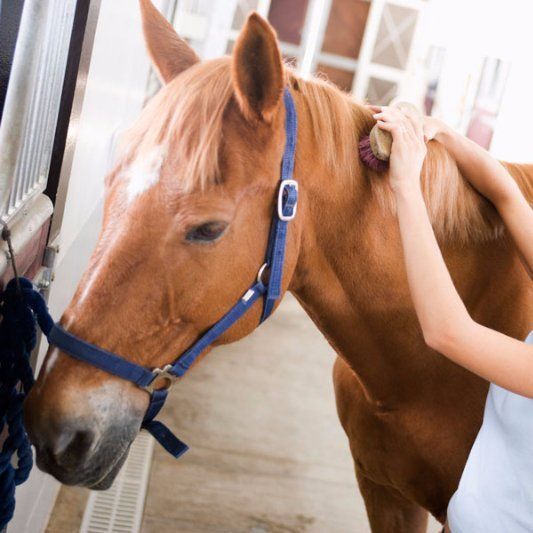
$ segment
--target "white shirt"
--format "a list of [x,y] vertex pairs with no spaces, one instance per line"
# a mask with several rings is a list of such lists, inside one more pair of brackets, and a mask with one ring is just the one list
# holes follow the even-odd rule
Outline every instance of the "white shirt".
[[[457,491],[451,499],[448,509],[448,523],[452,533],[533,533],[533,400],[523,397],[491,384],[489,389],[482,426],[472,448]],[[533,344],[533,330],[525,341],[529,344]]]

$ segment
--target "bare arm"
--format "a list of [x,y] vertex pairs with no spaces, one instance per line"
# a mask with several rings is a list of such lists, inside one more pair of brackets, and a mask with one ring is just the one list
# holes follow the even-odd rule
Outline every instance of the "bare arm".
[[429,117],[425,119],[424,128],[426,135],[443,144],[454,158],[462,174],[480,193],[491,201],[498,211],[515,243],[530,276],[533,277],[533,212],[515,181],[500,162],[495,159],[485,150],[472,141],[459,134],[438,120]]
[[377,115],[381,127],[391,132],[394,138],[391,156],[390,185],[396,197],[398,217],[408,281],[415,308],[426,342],[433,348],[457,363],[486,379],[518,394],[533,398],[533,347],[476,323],[470,316],[455,288],[442,256],[430,223],[420,186],[420,173],[425,151],[421,124],[416,124],[399,111],[386,109]]

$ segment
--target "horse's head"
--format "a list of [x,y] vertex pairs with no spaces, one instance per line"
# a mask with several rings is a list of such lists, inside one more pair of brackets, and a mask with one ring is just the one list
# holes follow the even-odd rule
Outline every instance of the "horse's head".
[[[232,57],[203,63],[147,0],[141,0],[145,37],[152,60],[165,85],[149,104],[125,140],[118,163],[107,178],[103,228],[96,248],[74,298],[61,319],[63,327],[81,338],[148,368],[160,367],[171,362],[234,304],[255,279],[264,260],[285,138],[282,98],[285,76],[274,32],[262,18],[251,14],[238,40]],[[26,423],[32,442],[36,445],[38,465],[65,483],[106,489],[115,477],[139,428],[148,403],[148,394],[133,385],[51,348],[35,385],[26,403]],[[259,302],[218,341],[226,344],[251,332],[258,324],[262,306]],[[300,230],[298,224],[292,225],[288,237],[283,290],[287,288],[296,263]]]

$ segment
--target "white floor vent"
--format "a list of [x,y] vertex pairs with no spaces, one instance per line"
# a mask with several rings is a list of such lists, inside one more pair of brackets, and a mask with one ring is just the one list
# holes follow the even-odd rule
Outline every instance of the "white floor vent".
[[149,434],[143,431],[139,435],[131,447],[128,458],[111,488],[106,491],[95,491],[90,494],[79,533],[136,533],[140,531],[152,457],[154,440]]

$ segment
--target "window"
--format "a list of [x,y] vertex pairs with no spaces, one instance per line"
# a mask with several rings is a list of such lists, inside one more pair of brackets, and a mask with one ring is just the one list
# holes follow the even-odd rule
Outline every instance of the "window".
[[510,64],[499,59],[486,57],[484,61],[477,91],[467,132],[467,136],[485,149],[489,149],[491,144],[494,133],[496,121],[500,110],[502,100],[510,69]]
[[[277,32],[283,57],[303,76],[315,74],[323,75],[342,89],[362,99],[367,98],[376,103],[387,103],[396,96],[408,65],[420,11],[426,0],[178,0],[174,25],[182,37],[187,38],[202,58],[214,57],[232,53],[237,36],[249,13],[254,10],[268,19]],[[199,31],[192,32],[193,27]]]

